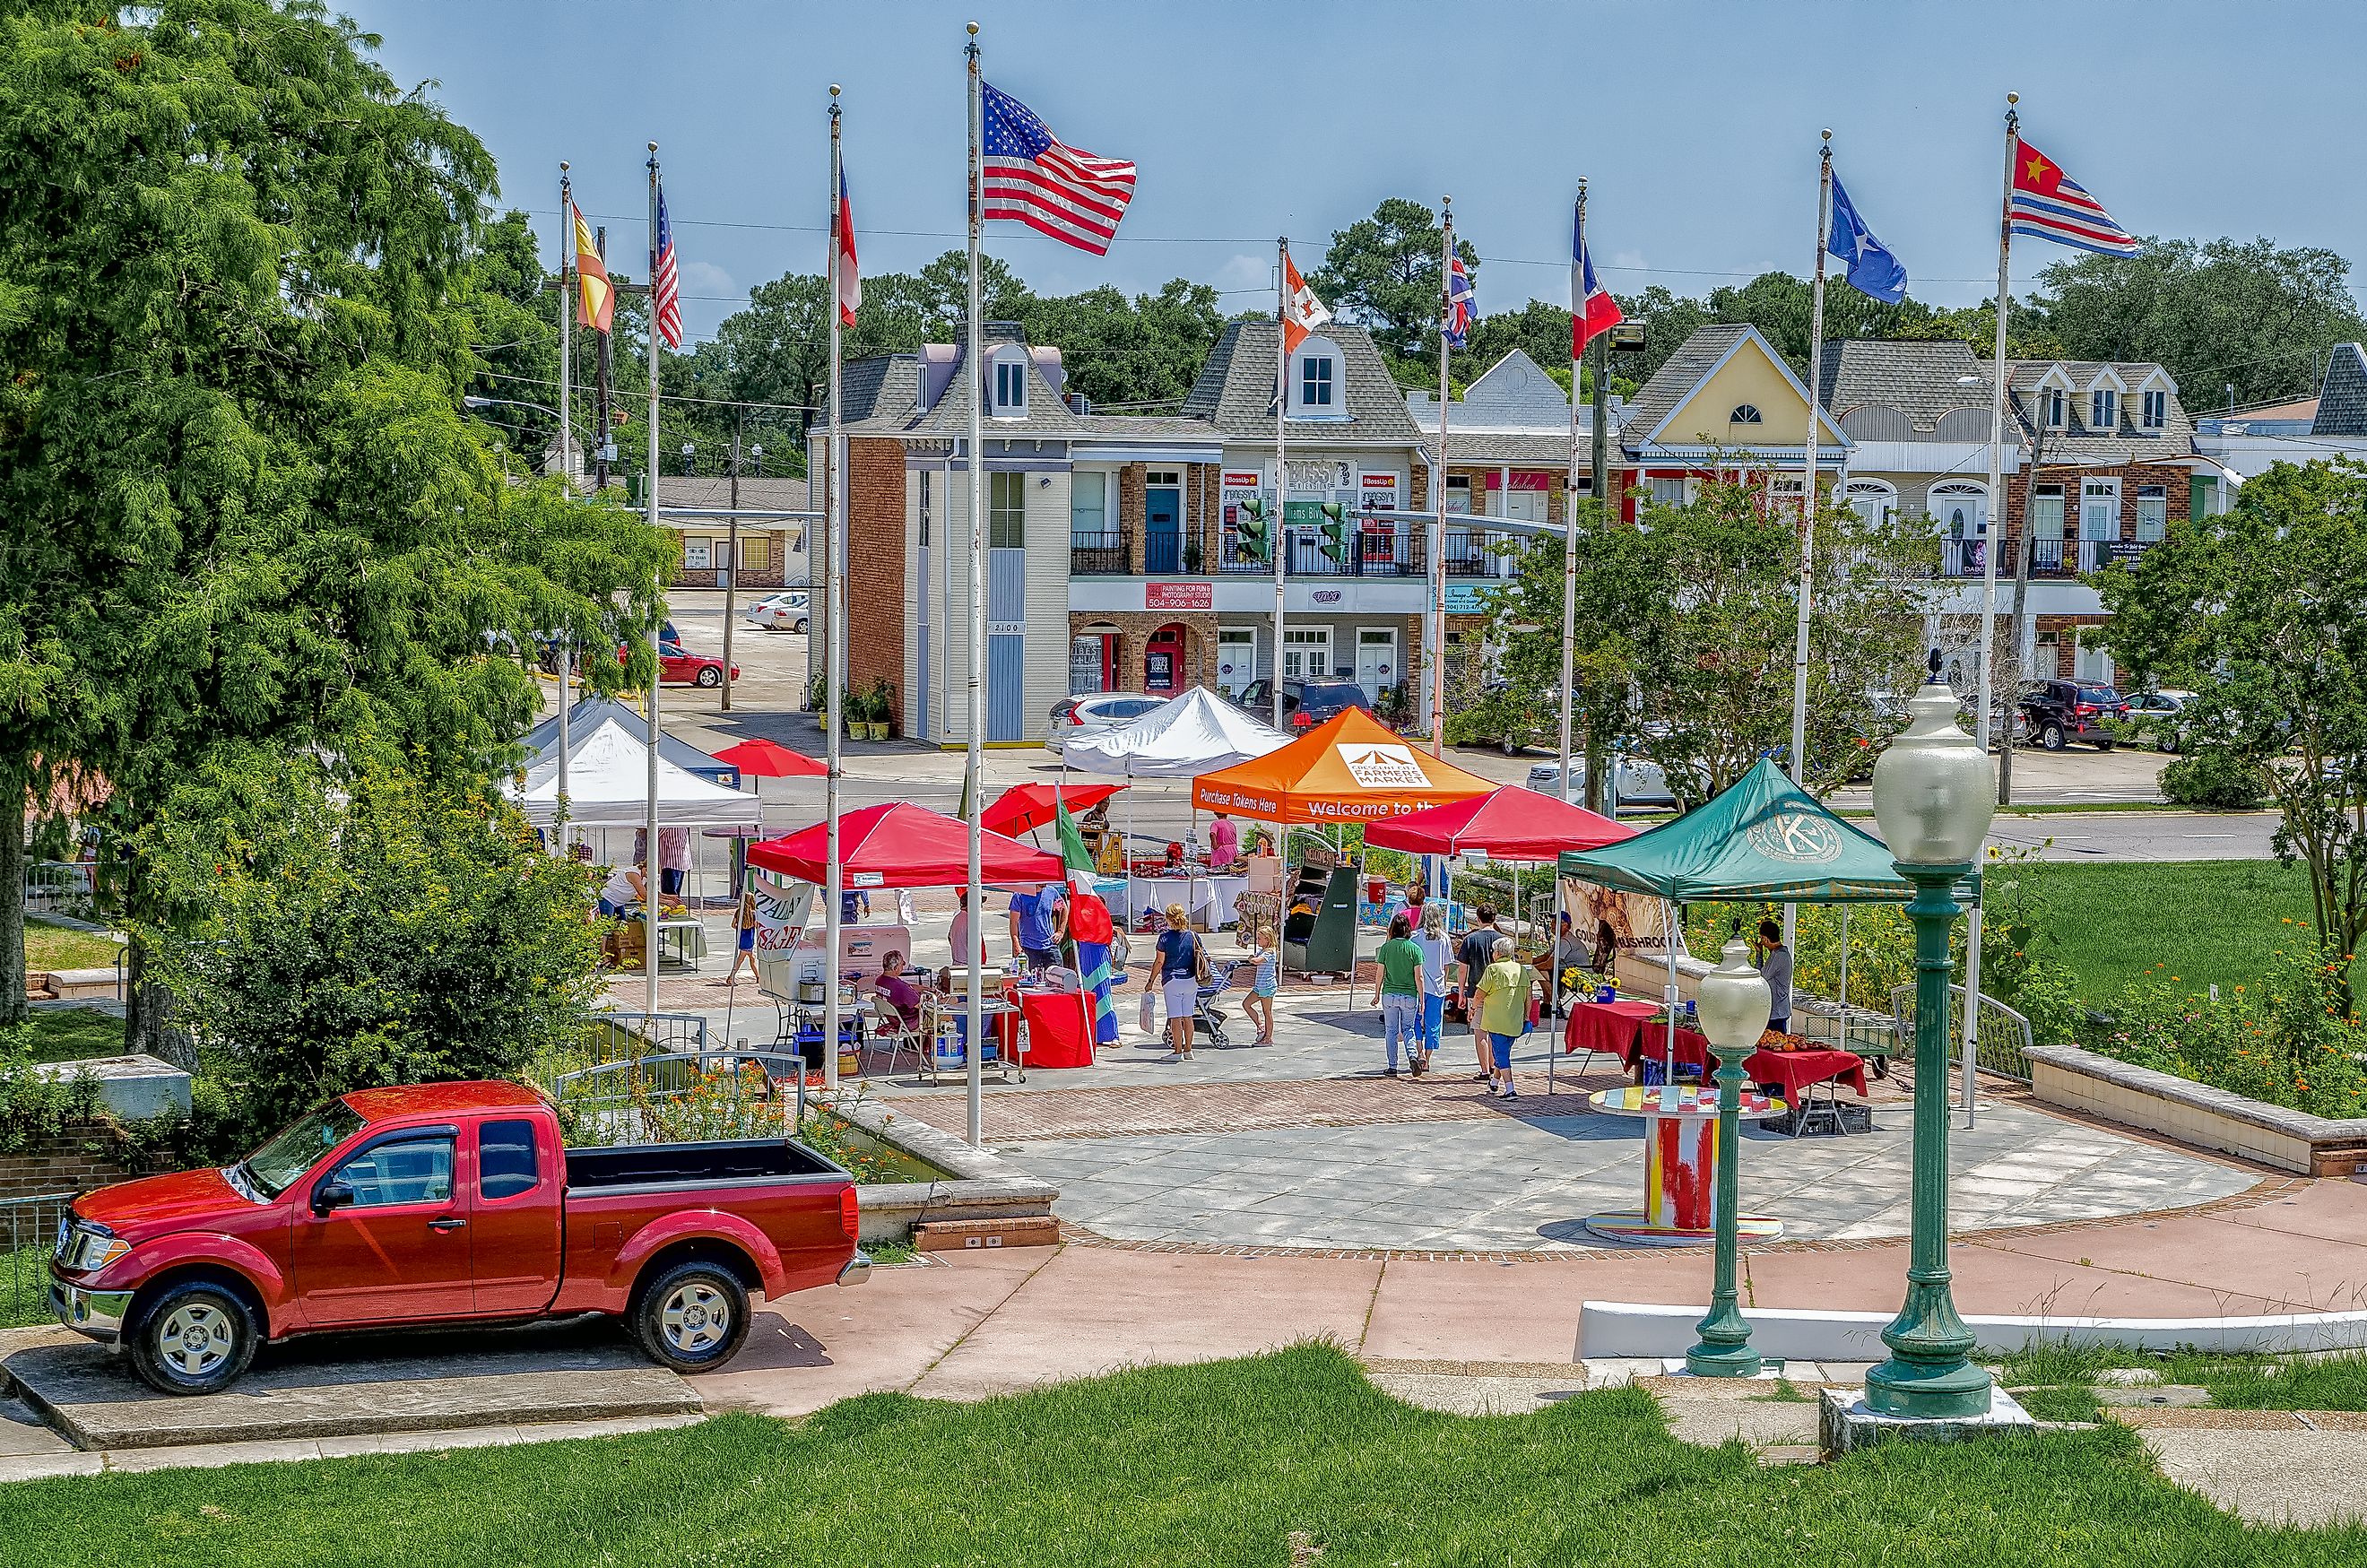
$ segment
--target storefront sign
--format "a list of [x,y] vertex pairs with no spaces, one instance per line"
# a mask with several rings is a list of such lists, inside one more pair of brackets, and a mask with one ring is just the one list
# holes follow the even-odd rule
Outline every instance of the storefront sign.
[[1450,614],[1487,614],[1487,608],[1480,600],[1481,585],[1467,582],[1450,582],[1445,585],[1445,611]]
[[1359,504],[1365,511],[1393,511],[1399,508],[1399,483],[1396,472],[1379,473],[1365,471],[1359,474]]
[[1206,581],[1179,581],[1145,583],[1145,609],[1155,611],[1206,611],[1213,608],[1213,584]]
[[1335,589],[1319,589],[1312,591],[1310,596],[1311,602],[1319,604],[1334,604],[1340,603],[1342,597],[1342,591]]

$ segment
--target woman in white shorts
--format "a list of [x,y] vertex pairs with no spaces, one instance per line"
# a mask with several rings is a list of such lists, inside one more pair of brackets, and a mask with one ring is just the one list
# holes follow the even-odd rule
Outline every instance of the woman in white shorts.
[[1189,930],[1188,913],[1179,901],[1166,906],[1167,929],[1159,935],[1153,966],[1164,1005],[1171,1048],[1178,1060],[1191,1060],[1194,1036],[1200,957],[1198,938]]

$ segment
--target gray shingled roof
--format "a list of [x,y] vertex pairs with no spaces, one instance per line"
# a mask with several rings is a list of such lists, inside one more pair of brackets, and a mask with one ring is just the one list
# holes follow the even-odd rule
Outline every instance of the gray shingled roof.
[[[739,482],[739,505],[745,510],[799,511],[810,509],[810,493],[807,479],[775,476],[743,476]],[[728,474],[660,475],[657,497],[662,507],[728,507],[731,499],[731,481]],[[767,457],[776,464],[787,460],[794,442],[786,438]]]
[[[1977,359],[1969,344],[1959,341],[1894,341],[1850,339],[1825,344],[1819,399],[1837,420],[1859,409],[1879,407],[1897,409],[1905,415],[1917,439],[1931,439],[1942,415],[1963,409],[1989,410],[1993,392],[1986,364]],[[1977,384],[1968,387],[1956,384],[1960,376],[1977,377]]]
[[[1279,321],[1252,320],[1229,322],[1183,406],[1185,417],[1210,420],[1219,434],[1236,439],[1272,439]],[[1337,344],[1342,356],[1342,402],[1349,418],[1343,421],[1292,421],[1292,428],[1321,429],[1323,441],[1418,443],[1421,434],[1407,412],[1403,396],[1365,328],[1336,322],[1327,324],[1320,333]]]
[[919,356],[905,353],[867,357],[847,364],[842,368],[841,381],[845,405],[845,428],[871,432],[900,429],[910,422],[916,409],[920,384]]
[[1697,327],[1628,402],[1623,423],[1623,434],[1636,441],[1646,440],[1751,328],[1743,324],[1715,324]]
[[[951,378],[935,404],[909,425],[911,434],[944,437],[966,437],[971,400],[983,379],[967,369],[967,327],[957,328],[955,337],[957,349]],[[996,434],[1063,435],[1081,433],[1081,420],[1053,389],[1030,355],[1028,365],[1030,383],[1025,419],[990,418],[984,423]],[[981,328],[982,348],[991,355],[998,344],[1014,344],[1029,347],[1024,333],[1014,324],[988,321]]]
[[2157,434],[2140,434],[2140,385],[2163,367],[2151,362],[2109,362],[2126,390],[2117,400],[2118,425],[2110,432],[2090,431],[2085,422],[2090,411],[2086,390],[2103,370],[2108,362],[2032,360],[2010,360],[2009,388],[2025,432],[2035,430],[2039,384],[2058,364],[2074,386],[2066,397],[2067,427],[2046,432],[2044,453],[2046,462],[2106,467],[2178,459],[2193,455],[2193,425],[2174,388],[2168,392],[2165,426]]
[[2330,355],[2319,394],[2317,408],[2311,428],[2313,434],[2350,436],[2367,435],[2367,351],[2358,342],[2337,344]]
[[1217,432],[1208,420],[1170,416],[1148,416],[1090,414],[1076,417],[1084,439],[1203,441],[1213,442],[1218,439]]

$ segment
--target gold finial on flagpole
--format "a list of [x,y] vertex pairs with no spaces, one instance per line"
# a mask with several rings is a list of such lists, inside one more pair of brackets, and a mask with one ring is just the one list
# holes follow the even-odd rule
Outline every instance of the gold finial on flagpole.
[[2009,91],[2006,96],[2008,104],[2012,105],[2018,104],[2019,98],[2019,92]]
[[973,37],[977,36],[980,30],[980,26],[974,20],[967,24],[967,32]]
[[832,84],[829,88],[829,92],[832,97],[835,98],[841,96],[842,90],[840,85]]

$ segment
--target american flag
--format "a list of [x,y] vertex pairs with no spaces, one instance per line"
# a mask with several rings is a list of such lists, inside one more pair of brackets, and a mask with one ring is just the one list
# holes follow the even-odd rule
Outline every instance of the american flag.
[[1093,254],[1104,254],[1133,194],[1137,166],[1130,162],[1108,159],[1063,145],[1030,109],[1011,96],[983,83],[982,219],[1015,220]]
[[2096,199],[2026,141],[2017,141],[2009,213],[2010,231],[2049,240],[2074,248],[2108,254],[2133,255],[2140,249],[2135,237],[2118,224]]
[[680,348],[683,335],[677,263],[665,201],[661,188],[656,198],[656,248],[651,270],[653,313],[657,332],[670,348]]

